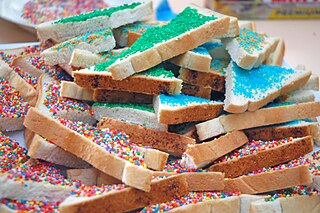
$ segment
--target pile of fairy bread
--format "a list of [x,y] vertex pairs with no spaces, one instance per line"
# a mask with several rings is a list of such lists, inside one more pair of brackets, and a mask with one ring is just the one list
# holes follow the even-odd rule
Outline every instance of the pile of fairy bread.
[[[303,67],[292,68],[288,65],[282,66],[284,54],[284,42],[281,38],[271,37],[256,31],[254,23],[193,6],[188,7],[169,22],[151,21],[153,13],[151,1],[146,0],[95,11],[40,24],[36,27],[40,45],[16,49],[10,49],[0,52],[0,159],[0,212],[220,212],[320,212],[320,193],[319,150],[320,140],[319,125],[316,119],[320,114],[320,102],[315,102],[315,94],[319,89],[319,78]],[[14,131],[24,132],[24,141],[13,140]]]

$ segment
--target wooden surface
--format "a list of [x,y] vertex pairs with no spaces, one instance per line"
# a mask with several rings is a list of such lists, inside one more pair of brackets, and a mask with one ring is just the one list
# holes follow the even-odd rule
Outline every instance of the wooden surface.
[[[284,37],[286,45],[285,60],[294,67],[299,64],[303,64],[307,68],[320,75],[320,20],[260,20],[256,22],[258,31],[267,33],[272,36]],[[9,43],[28,42],[37,41],[36,35],[25,30],[14,24],[8,22],[0,18],[0,44]],[[171,4],[176,12],[181,11],[184,7],[175,2],[177,1],[170,1]],[[195,0],[189,0],[187,1],[195,2]]]

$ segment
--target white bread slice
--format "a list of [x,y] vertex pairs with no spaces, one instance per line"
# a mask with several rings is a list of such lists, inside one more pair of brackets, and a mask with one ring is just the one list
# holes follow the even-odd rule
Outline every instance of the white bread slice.
[[131,124],[128,122],[119,121],[115,119],[109,118],[102,118],[98,124],[98,128],[106,128],[113,129],[126,132],[130,137],[131,140],[138,144],[141,144],[145,146],[151,146],[154,148],[176,155],[181,155],[187,148],[187,144],[193,144],[196,142],[191,138],[173,133],[156,130],[139,125]]
[[153,107],[157,115],[159,123],[168,124],[176,124],[195,121],[199,121],[208,120],[212,118],[216,117],[221,114],[223,105],[221,102],[213,101],[206,99],[198,97],[181,94],[172,96],[170,96],[163,94],[154,97]]
[[268,107],[260,109],[254,112],[246,112],[239,114],[235,114],[223,115],[209,121],[201,123],[196,125],[198,136],[201,141],[230,131],[246,129],[274,124],[282,123],[295,120],[315,117],[320,115],[320,102],[308,102],[306,103],[300,103],[296,104],[282,103],[270,105]]
[[239,67],[234,63],[230,63],[226,70],[226,95],[224,110],[231,113],[239,113],[247,111],[255,111],[278,97],[282,94],[285,94],[301,87],[306,83],[311,75],[309,71],[288,69],[275,66],[262,65],[249,71],[243,69]]
[[254,31],[256,31],[256,25],[254,21],[243,20],[239,20],[238,22],[240,30],[241,29],[246,29]]
[[299,90],[295,90],[287,94],[282,95],[275,100],[275,102],[293,102],[297,103],[310,102],[315,101],[315,97],[314,92],[313,90],[303,90],[297,89]]
[[229,54],[234,62],[240,67],[247,70],[260,66],[265,60],[265,59],[269,57],[270,53],[274,51],[279,41],[279,38],[275,38],[269,37],[264,34],[260,34],[246,29],[241,29],[240,32],[239,37],[226,39],[223,41]]
[[107,51],[115,47],[115,41],[111,30],[112,29],[108,28],[101,31],[99,31],[82,35],[63,42],[45,50],[41,54],[41,55],[49,65],[66,64],[70,63],[71,56],[74,49],[78,49],[85,50],[89,51],[93,53],[99,53]]
[[23,125],[23,121],[28,109],[29,109],[30,105],[26,102],[23,99],[20,95],[20,92],[16,91],[13,87],[11,87],[9,82],[3,78],[1,76],[0,79],[0,89],[1,87],[0,94],[1,109],[0,118],[0,131],[12,131],[21,130],[24,128]]
[[31,212],[43,212],[58,213],[58,208],[59,202],[48,202],[38,201],[32,200],[34,201],[20,200],[2,199],[2,203],[0,205],[0,212],[3,213],[12,213]]
[[280,164],[307,154],[313,150],[313,143],[311,135],[306,137],[300,138],[291,139],[293,138],[278,140],[280,141],[251,141],[247,144],[237,149],[218,160],[211,166],[207,169],[210,171],[220,172],[224,172],[227,178],[232,178],[240,176],[252,171],[261,169],[267,167],[274,166]]
[[162,26],[166,24],[166,22],[153,21],[149,21],[147,22],[138,22],[119,27],[120,28],[113,29],[113,33],[118,46],[121,47],[127,47],[132,45],[146,30],[152,27],[158,26]]
[[82,35],[86,33],[91,32],[102,30],[109,27],[112,28],[116,28],[126,24],[132,23],[138,21],[145,19],[153,13],[152,6],[152,1],[147,0],[143,3],[135,3],[128,5],[121,5],[116,7],[93,11],[88,13],[69,17],[54,21],[42,23],[36,27],[38,36],[38,37],[42,43],[49,39],[57,43],[64,41],[77,36]]
[[51,143],[40,136],[36,134],[33,138],[31,143],[28,149],[28,156],[35,159],[39,159],[56,164],[65,166],[73,168],[86,168],[90,167],[90,165],[81,159],[74,155],[64,150],[52,143]]
[[[312,90],[319,91],[319,76],[315,74],[312,74],[308,81],[304,86],[299,89],[303,90]],[[297,67],[296,69],[298,69]]]
[[[230,18],[229,27],[229,32],[226,34],[218,36],[213,37],[211,37],[215,39],[230,38],[235,37],[239,35],[239,31],[240,31],[238,22],[238,18],[233,16],[227,16],[228,17]],[[212,12],[211,13],[211,14],[219,18],[221,18],[226,17],[226,15],[207,9],[208,13]],[[201,7],[194,6],[197,7],[195,8],[202,9]]]
[[60,174],[60,170],[56,169],[53,165],[35,160],[30,160],[24,164],[17,167],[5,173],[0,173],[0,198],[5,198],[21,200],[29,200],[46,201],[53,202],[62,201],[71,194],[71,192],[76,186],[76,182],[71,181],[66,179]]
[[32,106],[34,106],[36,102],[37,97],[37,93],[34,87],[27,83],[23,78],[19,76],[19,74],[14,71],[11,67],[2,60],[0,58],[0,77],[1,77],[8,81],[10,85],[20,92],[21,97]]
[[106,212],[106,210],[109,212],[124,212],[132,210],[143,207],[147,205],[154,204],[179,197],[187,193],[187,183],[183,174],[174,176],[158,180],[154,180],[151,184],[151,188],[150,192],[146,192],[132,188],[127,188],[113,191],[105,193],[100,195],[89,197],[79,197],[71,196],[67,198],[64,202],[60,204],[59,209],[61,213],[68,212],[66,213],[81,212]]
[[251,207],[251,203],[252,203],[259,200],[266,198],[268,196],[260,195],[254,195],[242,194],[238,197],[240,197],[240,204],[241,210],[240,208],[240,213],[250,213]]
[[75,180],[80,180],[82,184],[89,185],[98,185],[96,186],[104,185],[115,184],[119,184],[122,182],[121,181],[94,168],[87,168],[85,169],[67,169],[66,171],[66,175],[68,179]]
[[67,81],[61,81],[61,88],[60,93],[63,98],[69,98],[79,100],[89,101],[93,101],[93,95],[94,91],[92,89],[84,88],[79,86],[73,82]]
[[[261,170],[257,173],[253,173],[248,175],[241,176],[237,178],[225,180],[225,187],[224,191],[238,191],[245,194],[255,194],[293,187],[297,185],[304,185],[313,182],[308,169],[308,165],[280,165],[274,168]],[[275,181],[269,181],[273,179]]]
[[229,213],[240,212],[240,199],[237,193],[219,192],[190,192],[190,193],[180,198],[176,198],[167,202],[149,206],[145,207],[140,213],[149,212],[153,212],[158,209],[164,210],[164,212],[177,213],[185,213],[189,212],[198,213],[224,212]]
[[214,161],[220,157],[226,154],[243,145],[249,141],[245,134],[240,131],[234,131],[211,141],[199,144],[189,145],[187,149],[183,154],[181,162],[181,166],[193,169],[202,168],[209,164],[209,163]]
[[[97,75],[103,75],[107,69],[112,73],[112,77],[117,80],[122,80],[134,74],[134,73],[143,71],[155,66],[168,59],[169,59],[193,49],[214,37],[225,35],[229,31],[230,18],[225,16],[220,18],[214,17],[212,11],[208,10],[188,7],[174,19],[167,24],[161,27],[151,28],[144,33],[135,43],[118,57],[118,59],[111,62],[99,64],[94,67],[94,69]],[[192,20],[193,25],[190,25],[190,20]],[[155,38],[154,35],[160,35]]]
[[109,50],[109,51],[98,54],[95,54],[89,51],[80,49],[74,49],[74,51],[72,53],[71,58],[69,64],[70,65],[74,68],[78,70],[81,68],[86,68],[94,65],[111,59],[121,54],[126,48],[121,48],[123,49],[117,49]]
[[207,49],[201,46],[194,49],[168,60],[172,63],[176,65],[181,67],[199,71],[208,72],[210,71],[210,66],[212,58],[211,57]]
[[275,49],[267,58],[265,63],[269,65],[280,66],[282,66],[284,56],[285,52],[285,44],[284,39],[280,38],[279,37],[279,41]]
[[[93,138],[95,141],[82,135],[84,129],[88,129],[88,131],[97,134],[100,131],[82,123],[73,122],[65,120],[61,120],[54,119],[42,113],[35,108],[31,108],[28,113],[24,122],[24,125],[31,130],[43,137],[53,142],[60,147],[70,152],[86,161],[98,169],[122,181],[127,185],[146,191],[150,191],[150,186],[153,172],[144,167],[133,164],[116,155],[115,152],[121,155],[117,151],[109,148],[114,154],[107,152],[107,144],[96,141],[102,139],[97,137]],[[146,166],[147,162],[144,163],[144,158],[138,153],[134,152],[136,146],[132,145],[131,150],[128,145],[129,152],[130,150],[138,160],[133,163],[145,165]],[[100,130],[101,134],[105,137],[115,137],[115,132],[112,132],[104,130]],[[76,131],[71,129],[64,125],[71,125],[70,128],[75,128],[79,127],[83,130]],[[122,145],[118,143],[113,144],[117,148],[122,149]],[[123,143],[132,143],[126,140],[125,139]],[[74,143],[78,144],[75,147]]]
[[30,61],[34,56],[38,56],[40,53],[36,54],[32,54],[24,55],[20,55],[15,58],[12,63],[13,66],[17,66],[23,69],[23,70],[27,70],[32,76],[37,77],[39,78],[42,73],[42,72],[30,63]]
[[135,75],[130,77],[123,81],[115,80],[112,77],[110,72],[105,71],[103,75],[100,75],[101,72],[93,71],[93,68],[85,69],[78,71],[73,72],[74,80],[76,84],[82,87],[96,89],[103,89],[125,91],[131,92],[142,93],[152,95],[163,93],[168,94],[180,94],[182,86],[182,81],[174,77],[174,75],[171,71],[167,70],[160,66],[156,66],[144,72],[135,74]]
[[164,124],[158,123],[157,116],[152,106],[150,106],[143,104],[132,104],[110,103],[94,103],[93,105],[94,115],[95,119],[99,121],[104,117],[111,118],[123,121],[129,122],[140,125],[157,130],[164,131],[168,131],[168,125]]

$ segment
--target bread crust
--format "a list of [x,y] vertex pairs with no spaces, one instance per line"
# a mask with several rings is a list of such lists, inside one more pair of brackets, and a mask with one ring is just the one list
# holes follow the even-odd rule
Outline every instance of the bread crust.
[[279,170],[247,176],[243,176],[233,179],[227,179],[225,182],[225,187],[224,191],[238,191],[245,194],[256,194],[287,188],[292,187],[298,185],[305,185],[313,182],[308,169],[308,165],[302,165],[296,167]]
[[101,89],[95,89],[93,93],[93,100],[96,102],[118,103],[124,103],[143,104],[152,104],[153,102],[153,95],[143,94],[144,93],[131,92],[115,90]]
[[182,155],[187,148],[187,144],[193,144],[196,142],[191,138],[173,133],[165,132],[144,127],[145,126],[136,125],[110,118],[102,118],[98,124],[98,128],[106,128],[115,129],[126,132],[130,137],[131,140],[137,143],[139,143],[145,146],[151,146],[154,148],[168,152],[172,154],[178,155]]
[[88,199],[83,199],[69,203],[66,201],[62,203],[59,207],[60,212],[62,213],[66,212],[71,213],[75,212],[79,213],[84,212],[99,212],[103,213],[108,212],[121,212],[128,211],[143,207],[145,206],[163,202],[179,197],[187,193],[187,183],[184,175],[177,175],[161,180],[152,182],[150,192],[145,192],[130,187],[122,190],[106,193],[108,194],[93,197]]
[[263,168],[277,165],[299,157],[309,153],[313,150],[313,141],[311,136],[307,136],[307,137],[295,139],[294,138],[292,142],[281,145],[274,148],[266,149],[262,151],[249,155],[233,159],[223,162],[214,164],[209,167],[209,171],[223,172],[227,178],[234,178],[252,171],[258,170]]
[[180,79],[175,79],[159,78],[140,76],[133,76],[124,80],[120,81],[114,80],[110,74],[111,73],[105,74],[100,74],[97,71],[89,72],[85,70],[83,71],[77,71],[73,72],[74,76],[74,82],[81,87],[95,89],[101,89],[116,90],[132,92],[147,94],[152,95],[163,93],[168,94],[179,94],[181,90],[181,86],[182,82]]
[[212,58],[211,57],[208,51],[208,55],[205,55],[200,53],[196,53],[192,51],[187,51],[189,52],[184,53],[173,58],[169,60],[172,63],[178,66],[189,69],[194,70],[205,72],[210,72],[210,66]]
[[285,52],[285,44],[284,39],[280,38],[278,43],[275,49],[269,56],[266,61],[266,64],[271,65],[278,66],[282,66],[284,56]]
[[69,98],[73,99],[89,101],[93,101],[93,95],[94,91],[92,89],[84,88],[79,86],[73,82],[65,81],[61,81],[61,88],[60,92],[61,96],[65,98]]
[[[126,184],[145,191],[150,191],[150,185],[153,172],[144,168],[134,165],[123,159],[115,156],[106,151],[101,147],[90,140],[64,126],[57,121],[43,114],[35,108],[30,108],[23,124],[29,129],[53,142],[60,147],[86,161],[103,172],[123,181]],[[72,141],[77,141],[77,146],[69,142]],[[48,131],[50,129],[53,131]]]

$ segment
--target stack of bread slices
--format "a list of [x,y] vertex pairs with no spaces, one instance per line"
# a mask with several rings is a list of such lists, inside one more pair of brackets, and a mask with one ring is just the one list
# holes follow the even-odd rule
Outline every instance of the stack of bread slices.
[[[153,21],[152,1],[146,0],[95,11],[40,24],[36,27],[40,45],[0,52],[0,81],[1,85],[0,126],[0,212],[212,212],[320,212],[320,193],[319,150],[320,140],[319,125],[316,117],[320,115],[320,102],[315,102],[315,95],[319,89],[319,78],[303,67],[282,66],[285,48],[283,39],[257,32],[254,22],[244,21],[206,9],[192,6],[186,8],[172,20],[168,22]],[[25,135],[25,147],[9,137],[5,133],[23,130]]]

